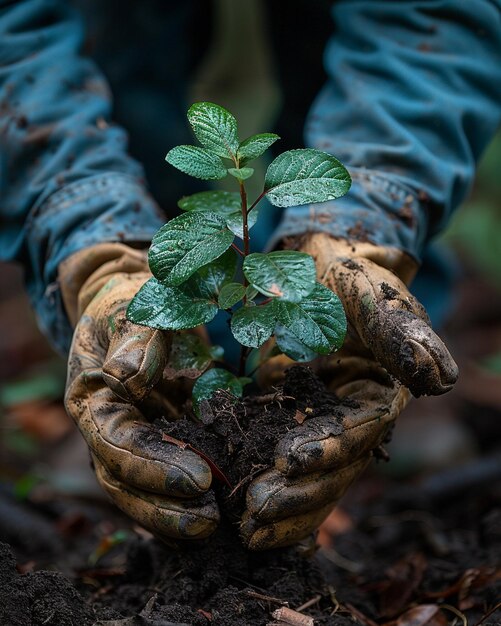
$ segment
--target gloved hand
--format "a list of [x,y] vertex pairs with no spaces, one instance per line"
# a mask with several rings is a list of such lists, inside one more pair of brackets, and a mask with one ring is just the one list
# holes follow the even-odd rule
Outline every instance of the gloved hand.
[[[297,247],[313,256],[316,262],[318,279],[340,297],[347,315],[348,331],[343,348],[331,356],[319,359],[316,365],[319,374],[330,381],[330,388],[341,398],[349,398],[354,408],[340,407],[336,414],[313,418],[290,430],[276,447],[275,467],[253,481],[247,490],[247,510],[242,520],[241,533],[247,545],[254,551],[292,544],[308,535],[320,525],[350,485],[365,468],[410,398],[409,390],[415,395],[443,393],[451,389],[457,378],[457,366],[442,341],[432,330],[425,310],[406,288],[418,268],[412,259],[397,249],[335,239],[325,233],[307,235]],[[281,371],[293,362],[282,356],[266,368],[273,374]]]
[[67,387],[65,401],[67,410],[78,426],[90,449],[98,481],[117,506],[143,526],[168,542],[205,538],[215,530],[219,520],[219,513],[213,493],[209,490],[212,478],[210,468],[199,455],[162,440],[161,435],[146,422],[145,411],[168,416],[176,412],[175,405],[182,399],[176,396],[180,389],[171,389],[171,398],[155,392],[154,387],[160,383],[169,352],[171,337],[168,333],[133,324],[126,319],[125,314],[128,303],[149,276],[145,253],[120,244],[101,244],[74,254],[60,266],[59,276],[63,300],[70,319],[76,327],[70,352]]

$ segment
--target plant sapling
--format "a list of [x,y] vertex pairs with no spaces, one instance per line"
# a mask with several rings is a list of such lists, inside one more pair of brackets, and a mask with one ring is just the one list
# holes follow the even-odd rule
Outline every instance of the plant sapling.
[[284,353],[296,361],[309,361],[317,356],[330,354],[341,346],[346,332],[346,319],[340,300],[332,291],[317,281],[314,259],[309,255],[298,251],[282,250],[265,253],[250,253],[250,230],[258,219],[258,205],[263,198],[279,208],[329,201],[344,196],[352,183],[345,167],[333,155],[314,149],[298,149],[285,152],[273,160],[267,169],[262,192],[252,203],[248,201],[245,183],[255,172],[248,164],[263,154],[279,137],[272,133],[255,134],[240,143],[235,117],[221,106],[207,102],[197,102],[188,109],[188,120],[202,147],[183,145],[172,148],[166,156],[167,162],[188,175],[205,180],[218,180],[230,175],[236,179],[239,191],[203,191],[181,199],[178,204],[184,213],[163,225],[153,238],[148,257],[152,276],[132,299],[127,311],[128,320],[157,329],[176,331],[193,328],[210,322],[220,310],[230,317],[230,331],[241,346],[240,364],[237,374],[221,367],[207,369],[213,360],[221,357],[220,350],[206,347],[194,335],[176,335],[171,354],[171,366],[182,371],[194,366],[201,373],[193,387],[193,399],[196,412],[201,401],[210,398],[217,389],[226,389],[236,396],[242,396],[244,385],[250,381],[246,376],[246,363],[251,351],[259,348],[273,336],[276,344],[267,354],[261,356],[260,364],[275,354]]

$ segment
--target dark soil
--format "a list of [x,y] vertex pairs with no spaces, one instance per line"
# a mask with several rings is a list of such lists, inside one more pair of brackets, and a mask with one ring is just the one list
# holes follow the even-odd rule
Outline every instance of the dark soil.
[[[41,515],[39,504],[26,502],[22,506],[26,523],[32,523],[34,535],[41,517],[52,526],[60,541],[44,550],[33,541],[29,546],[20,543],[13,528],[7,533],[17,558],[18,569],[7,545],[0,548],[0,625],[5,626],[88,626],[92,624],[158,626],[186,624],[198,626],[260,626],[272,621],[271,614],[279,605],[251,594],[256,593],[287,601],[293,609],[321,594],[321,601],[304,612],[316,617],[315,624],[338,626],[389,624],[415,606],[448,604],[461,609],[473,626],[501,600],[501,489],[495,484],[433,499],[419,487],[407,487],[373,476],[352,489],[351,500],[344,505],[355,525],[334,538],[334,550],[322,548],[311,561],[292,549],[260,554],[246,554],[238,543],[230,546],[217,536],[213,541],[184,553],[174,553],[158,542],[131,531],[126,541],[107,553],[91,568],[87,557],[103,539],[103,534],[128,525],[126,519],[113,519],[113,510],[87,510],[78,514],[94,523],[81,524],[61,533],[62,522],[75,515],[69,504],[46,508]],[[442,621],[422,623],[439,626],[452,623],[453,614],[442,608]],[[495,611],[481,626],[500,626],[501,614]],[[403,619],[398,625],[408,626],[410,622]],[[336,614],[329,615],[339,605]]]
[[[435,480],[413,486],[397,483],[375,474],[354,486],[343,506],[352,526],[335,535],[332,547],[322,547],[313,557],[305,546],[252,554],[242,548],[232,518],[242,503],[243,486],[229,499],[230,489],[221,481],[217,496],[229,516],[212,539],[180,552],[173,550],[151,538],[114,509],[90,503],[52,499],[16,501],[9,489],[0,490],[0,538],[11,545],[0,545],[0,625],[7,626],[262,626],[273,622],[272,611],[287,604],[294,609],[313,599],[304,613],[313,617],[317,626],[382,626],[447,626],[456,617],[447,604],[467,615],[469,625],[493,626],[501,624],[500,611],[485,615],[501,600],[501,489],[495,480],[469,488],[467,481]],[[202,411],[210,436],[197,436],[203,431],[188,419],[169,427],[170,435],[198,447],[218,465],[235,488],[242,479],[272,464],[276,439],[305,415],[319,415],[327,409],[335,414],[338,403],[305,368],[292,368],[284,386],[262,401],[236,403],[224,393]],[[411,622],[421,611],[435,612],[429,619]],[[110,539],[118,528],[127,534],[115,544]],[[255,423],[260,437],[251,438]],[[229,454],[237,470],[226,463]]]
[[336,416],[336,410],[340,402],[334,394],[327,391],[324,385],[307,366],[295,366],[287,370],[284,384],[265,396],[249,396],[240,402],[226,392],[217,392],[211,402],[202,402],[200,422],[195,420],[188,415],[174,423],[158,419],[155,424],[166,434],[192,446],[210,460],[222,474],[216,487],[220,506],[224,513],[232,519],[239,518],[242,512],[245,488],[253,478],[273,465],[276,444],[285,433],[295,427],[305,419],[325,415]]

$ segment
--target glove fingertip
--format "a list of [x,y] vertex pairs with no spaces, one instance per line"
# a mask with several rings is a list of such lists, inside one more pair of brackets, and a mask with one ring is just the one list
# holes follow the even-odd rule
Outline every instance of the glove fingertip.
[[413,361],[417,366],[412,374],[407,381],[403,380],[415,397],[423,395],[440,395],[446,393],[452,389],[458,378],[459,374],[458,366],[441,340],[435,334],[433,346],[433,350],[431,350],[419,342],[411,339],[408,343],[413,355]]

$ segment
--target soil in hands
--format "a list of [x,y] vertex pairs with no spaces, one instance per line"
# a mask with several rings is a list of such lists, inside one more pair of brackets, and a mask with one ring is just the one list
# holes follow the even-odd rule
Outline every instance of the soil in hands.
[[262,396],[251,395],[238,402],[227,392],[217,392],[211,400],[202,402],[200,421],[194,421],[189,415],[173,423],[163,419],[157,420],[156,424],[167,436],[184,443],[188,443],[205,457],[212,466],[215,475],[214,486],[220,507],[229,520],[238,520],[243,510],[246,488],[253,478],[274,465],[275,449],[278,441],[289,431],[308,419],[323,415],[330,415],[335,420],[339,410],[340,402],[334,394],[327,391],[324,385],[308,367],[296,365],[287,370],[283,385]]

